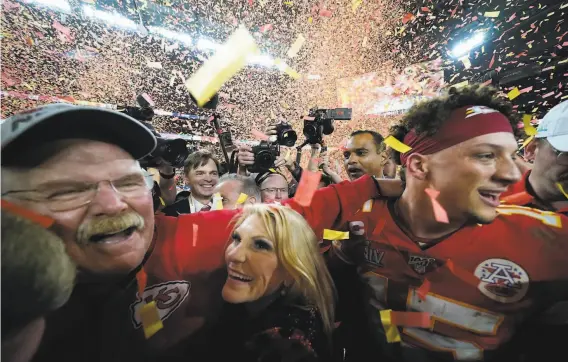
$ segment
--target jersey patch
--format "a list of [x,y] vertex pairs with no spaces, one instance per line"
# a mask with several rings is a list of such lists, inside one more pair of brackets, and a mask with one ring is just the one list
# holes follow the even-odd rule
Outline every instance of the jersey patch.
[[365,235],[365,226],[363,222],[361,221],[355,221],[349,223],[349,230],[351,235],[353,235],[360,236]]
[[486,260],[479,264],[476,268],[474,274],[480,281],[478,288],[483,294],[493,300],[503,303],[512,303],[520,301],[527,293],[529,286],[529,277],[527,273],[523,268],[511,261],[504,259],[499,259],[495,258]]
[[420,255],[408,255],[408,265],[417,273],[422,275],[434,268],[436,263],[436,258],[428,257]]
[[141,327],[141,319],[139,315],[139,310],[143,304],[155,301],[159,314],[161,320],[164,321],[177,309],[188,296],[191,288],[191,283],[187,281],[172,281],[153,285],[145,289],[142,299],[138,296],[137,301],[130,305],[131,318],[134,328],[137,329]]

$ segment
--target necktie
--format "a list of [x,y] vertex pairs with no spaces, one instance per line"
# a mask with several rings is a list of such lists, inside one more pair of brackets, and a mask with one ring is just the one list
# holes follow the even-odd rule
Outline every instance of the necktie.
[[202,207],[200,211],[204,212],[205,211],[210,211],[211,209],[211,205],[206,205]]

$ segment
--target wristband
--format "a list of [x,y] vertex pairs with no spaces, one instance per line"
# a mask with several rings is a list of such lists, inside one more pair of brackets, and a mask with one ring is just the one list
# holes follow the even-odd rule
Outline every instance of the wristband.
[[379,182],[376,176],[372,175],[374,176],[371,176],[372,180],[373,180],[378,192],[378,196],[382,196],[382,194]]
[[161,172],[159,172],[160,177],[166,179],[170,179],[174,178],[175,174],[175,170],[172,174],[166,175],[168,174],[164,174]]

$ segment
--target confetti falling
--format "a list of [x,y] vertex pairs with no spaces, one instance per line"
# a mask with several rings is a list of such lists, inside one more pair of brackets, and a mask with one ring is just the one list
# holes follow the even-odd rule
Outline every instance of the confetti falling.
[[[200,111],[190,99],[183,84],[215,53],[216,45],[223,44],[239,26],[244,26],[254,37],[261,51],[259,57],[223,85],[218,111],[222,117],[223,128],[230,130],[234,139],[250,139],[252,127],[262,130],[270,120],[287,119],[300,135],[298,142],[302,142],[301,118],[312,107],[331,108],[339,105],[336,81],[379,71],[385,74],[399,74],[410,65],[437,60],[448,85],[462,85],[477,82],[502,86],[505,95],[516,88],[521,93],[512,101],[521,113],[531,113],[537,120],[550,108],[568,97],[566,90],[566,59],[568,44],[567,6],[565,2],[537,2],[529,6],[522,1],[512,0],[500,5],[484,1],[472,1],[465,4],[451,0],[442,2],[398,0],[363,1],[345,0],[272,2],[263,0],[235,2],[134,1],[117,8],[85,2],[85,7],[117,14],[121,17],[104,21],[77,9],[65,14],[58,9],[7,0],[3,2],[2,33],[2,91],[46,96],[40,99],[2,97],[1,117],[44,103],[51,97],[82,99],[91,102],[119,105],[133,105],[135,96],[143,91],[152,95],[158,109],[197,115]],[[342,145],[354,129],[374,129],[385,135],[390,124],[400,119],[402,112],[380,115],[354,112],[353,122],[336,122],[336,131],[325,139],[330,147]],[[156,116],[152,123],[158,132],[214,137],[214,131],[207,122],[168,116]],[[466,62],[447,55],[449,50],[481,29],[487,34],[482,45],[469,51]],[[294,58],[288,58],[285,53],[301,33],[305,41]],[[220,156],[219,146],[208,142],[199,142],[195,147],[208,148]],[[331,161],[343,162],[341,152],[330,152]],[[306,165],[310,152],[302,152],[302,163]],[[486,16],[488,12],[499,13],[494,17]],[[286,59],[277,65],[275,59]],[[518,77],[519,72],[530,77]]]
[[441,204],[437,201],[437,197],[439,196],[439,191],[435,190],[431,188],[426,188],[425,190],[426,194],[430,197],[432,204],[435,220],[441,223],[449,223],[449,219],[446,211]]

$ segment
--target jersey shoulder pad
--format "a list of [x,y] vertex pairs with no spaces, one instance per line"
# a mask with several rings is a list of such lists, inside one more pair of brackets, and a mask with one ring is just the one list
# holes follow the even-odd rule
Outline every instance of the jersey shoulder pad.
[[519,226],[531,226],[540,225],[543,227],[549,227],[568,231],[568,217],[551,211],[545,211],[529,207],[514,205],[501,205],[496,209],[499,217],[507,221],[515,223],[519,223]]

